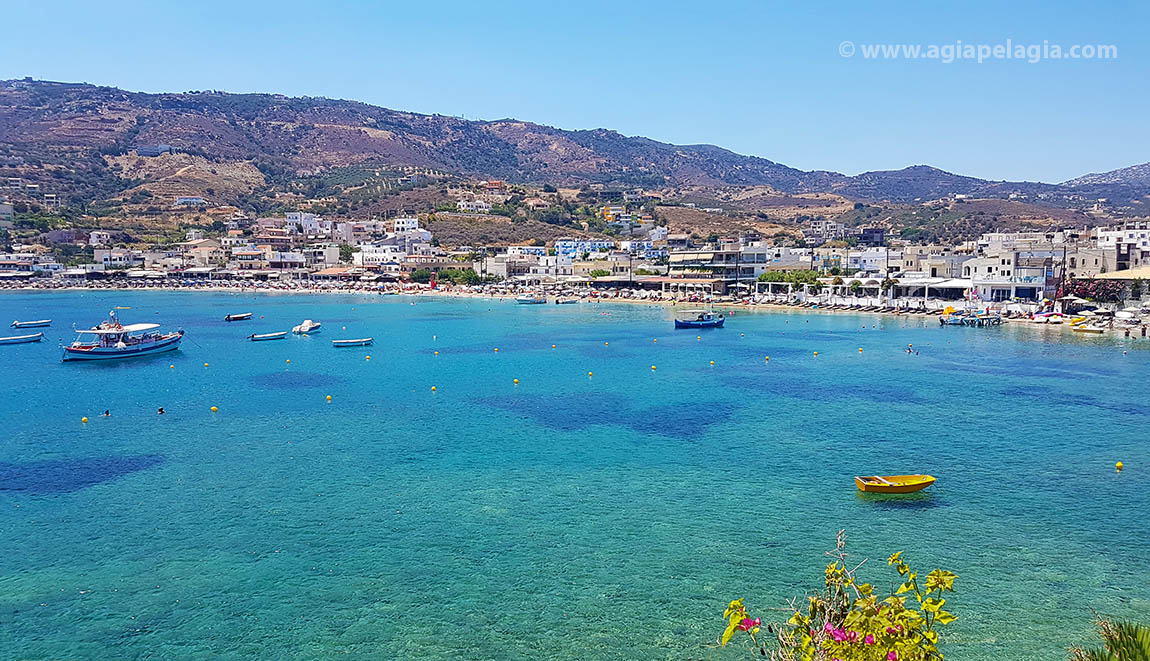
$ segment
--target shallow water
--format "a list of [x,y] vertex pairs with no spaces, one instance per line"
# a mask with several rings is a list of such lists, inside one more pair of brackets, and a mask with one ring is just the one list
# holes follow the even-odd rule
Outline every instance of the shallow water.
[[[47,342],[0,348],[7,374],[0,391],[0,646],[6,659],[154,658],[715,659],[743,657],[714,647],[726,601],[743,596],[756,615],[820,584],[826,551],[842,527],[869,580],[884,585],[893,578],[882,559],[899,548],[921,572],[940,565],[961,576],[947,607],[960,618],[943,637],[950,659],[1062,659],[1066,645],[1090,639],[1092,612],[1150,621],[1150,446],[1146,442],[1150,341],[1071,337],[1060,330],[1013,326],[993,329],[938,328],[936,320],[799,313],[737,313],[721,331],[674,331],[668,308],[629,305],[517,306],[509,301],[103,291],[0,294],[0,318],[54,318]],[[124,322],[158,321],[189,333],[179,352],[109,364],[60,363],[57,338],[72,339],[66,328],[95,324],[116,304]],[[855,491],[853,474],[930,472],[940,479],[933,489],[908,498],[875,498]],[[325,322],[322,334],[261,343],[243,341],[249,333],[286,330],[306,317]],[[375,347],[333,349],[331,338],[375,336]],[[225,324],[223,314],[247,311],[258,319]]]

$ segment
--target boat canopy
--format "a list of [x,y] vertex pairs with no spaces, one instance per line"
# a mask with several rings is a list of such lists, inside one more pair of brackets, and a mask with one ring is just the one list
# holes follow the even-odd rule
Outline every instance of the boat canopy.
[[78,333],[104,335],[138,332],[159,328],[160,324],[148,323],[128,324],[118,329],[99,329],[77,330]]

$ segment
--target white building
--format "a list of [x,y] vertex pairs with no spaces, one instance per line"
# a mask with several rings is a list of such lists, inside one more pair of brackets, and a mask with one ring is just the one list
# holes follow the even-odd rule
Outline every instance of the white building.
[[202,240],[205,238],[203,230],[197,229],[191,229],[186,232],[185,241],[189,242],[194,241]]
[[94,230],[89,235],[89,245],[94,247],[99,246],[109,246],[112,242],[112,236],[111,232],[100,230]]
[[492,206],[491,204],[482,200],[474,200],[468,201],[460,200],[457,204],[458,210],[462,212],[475,213],[481,213],[485,214],[490,213]]
[[419,220],[415,217],[398,217],[392,220],[392,232],[397,233],[419,229]]

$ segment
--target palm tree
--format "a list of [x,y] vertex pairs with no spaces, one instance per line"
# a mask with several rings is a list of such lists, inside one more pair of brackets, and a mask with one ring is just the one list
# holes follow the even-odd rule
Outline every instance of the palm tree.
[[1130,622],[1115,622],[1101,618],[1095,623],[1104,643],[1103,648],[1089,648],[1071,647],[1069,656],[1070,661],[1150,661],[1150,628]]

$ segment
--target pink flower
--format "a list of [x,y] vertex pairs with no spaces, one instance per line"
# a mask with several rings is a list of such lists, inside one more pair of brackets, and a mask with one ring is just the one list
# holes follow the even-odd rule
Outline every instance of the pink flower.
[[824,626],[824,631],[828,633],[830,633],[833,631],[833,627],[831,623],[827,622]]
[[748,618],[744,618],[738,626],[738,628],[744,631],[749,631],[755,624],[755,620]]
[[868,645],[874,645],[875,643],[875,639],[873,635],[872,634],[868,634],[864,639],[864,643]]
[[832,632],[833,639],[837,642],[841,642],[845,641],[847,637],[843,629],[834,629]]
[[846,635],[846,640],[853,643],[858,641],[858,632],[854,631],[849,631]]
[[886,657],[888,661],[897,661],[898,657],[898,654],[894,650],[890,650],[892,651],[889,651]]

